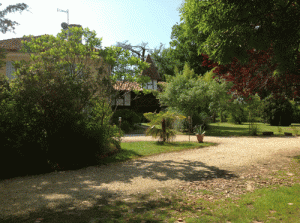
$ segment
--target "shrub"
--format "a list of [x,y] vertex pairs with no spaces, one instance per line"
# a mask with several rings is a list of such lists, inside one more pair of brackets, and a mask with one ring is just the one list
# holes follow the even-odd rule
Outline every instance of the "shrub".
[[143,113],[135,113],[138,115],[140,122],[138,123],[147,123],[150,121],[148,120],[144,117]]
[[109,125],[109,118],[111,117],[112,113],[111,109],[108,104],[101,101],[95,101],[90,114],[91,118],[87,118],[81,114],[77,114],[69,115],[68,117],[54,134],[47,136],[48,143],[47,145],[50,158],[53,163],[58,163],[61,168],[70,169],[78,168],[90,165],[97,165],[97,157],[102,154],[109,152],[110,148],[110,143],[119,144],[113,137],[117,136],[117,128]]
[[[150,135],[155,138],[159,137],[163,142],[168,141],[168,142],[173,138],[176,136],[176,132],[172,129],[174,129],[174,123],[176,119],[183,119],[187,117],[175,113],[175,112],[170,113],[172,112],[166,111],[168,112],[161,112],[157,114],[155,113],[145,113],[144,115],[149,121],[150,119],[150,125],[151,127],[146,130],[146,135]],[[165,120],[165,131],[163,130],[162,125],[162,121]]]
[[122,117],[121,124],[121,128],[124,132],[128,132],[134,129],[135,128],[135,124],[141,123],[141,116],[140,116],[133,111],[128,109],[120,109],[115,112],[112,117],[112,123],[118,126],[119,126],[119,117]]
[[288,126],[292,123],[294,110],[293,112],[293,107],[290,101],[286,99],[276,99],[271,95],[264,99],[263,112],[263,118],[267,120],[268,123],[273,126],[280,126],[278,125],[284,126]]
[[240,102],[236,100],[230,105],[230,107],[227,111],[229,115],[228,116],[228,121],[231,123],[238,124],[242,124],[242,123],[247,121],[247,115],[245,111],[243,102]]
[[207,113],[203,112],[202,112],[197,115],[193,116],[193,126],[198,125],[200,125],[207,130],[209,130],[210,129],[209,124],[211,122],[211,118]]
[[300,108],[299,103],[298,105],[296,101],[290,101],[292,105],[293,109],[293,116],[292,123],[300,123]]

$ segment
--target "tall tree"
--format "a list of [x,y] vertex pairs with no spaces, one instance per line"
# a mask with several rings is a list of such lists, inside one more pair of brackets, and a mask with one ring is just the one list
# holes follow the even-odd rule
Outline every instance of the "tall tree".
[[[8,31],[12,31],[15,33],[14,31],[15,27],[13,26],[18,25],[20,24],[15,21],[12,21],[4,17],[9,13],[19,11],[20,13],[25,10],[27,11],[28,5],[27,5],[23,3],[19,3],[15,5],[10,5],[5,8],[4,10],[0,11],[0,31],[4,34]],[[5,59],[7,54],[7,53],[4,48],[0,48],[0,69],[4,66],[4,62],[3,59]],[[0,7],[2,4],[3,3],[0,3]],[[12,27],[11,28],[11,29],[8,28]]]
[[285,72],[285,76],[282,77],[274,75],[273,74],[277,72],[277,64],[273,65],[270,61],[274,54],[272,47],[267,51],[256,51],[252,50],[247,52],[250,56],[248,64],[242,65],[235,57],[231,64],[225,65],[218,65],[218,63],[213,63],[212,61],[208,60],[208,56],[204,55],[206,59],[204,61],[202,65],[212,67],[216,67],[213,72],[218,76],[234,83],[231,89],[231,92],[235,92],[239,95],[245,98],[246,100],[251,99],[251,95],[255,95],[257,93],[263,99],[272,94],[277,98],[285,96],[290,99],[300,96],[300,76],[294,73]]
[[[144,87],[145,83],[150,82],[150,77],[139,75],[142,70],[149,68],[149,64],[139,58],[134,56],[132,52],[131,52],[125,47],[112,46],[107,48],[99,50],[99,55],[103,57],[105,62],[111,66],[110,86],[110,95],[113,100],[121,97],[125,95],[130,93],[132,91],[136,93],[136,97],[131,100],[137,99],[140,94],[139,90],[136,89],[137,85]],[[120,95],[120,91],[114,89],[113,86],[118,86],[119,89],[127,89],[123,91],[123,95]],[[143,89],[143,94],[149,94],[152,90]],[[115,105],[114,113],[118,107]],[[130,82],[132,85],[127,84]],[[137,84],[133,84],[135,81]]]
[[193,70],[189,68],[188,62],[186,63],[184,68],[182,72],[178,72],[177,68],[175,72],[177,74],[174,76],[166,76],[167,81],[167,85],[164,90],[164,91],[158,94],[158,97],[162,104],[171,107],[176,108],[186,116],[190,115],[191,116],[196,115],[203,111],[208,111],[209,97],[207,93],[209,88],[209,84],[205,82],[195,74]]
[[[14,32],[15,27],[13,26],[18,25],[20,24],[15,21],[12,21],[6,18],[3,17],[7,15],[7,13],[17,12],[18,10],[20,13],[25,10],[28,11],[28,5],[27,5],[23,3],[19,3],[15,5],[10,5],[5,8],[4,10],[0,11],[0,31],[4,34],[8,31],[12,31]],[[0,7],[2,4],[3,3],[0,3]],[[8,28],[12,27],[11,28],[11,29]]]
[[171,51],[175,60],[179,60],[180,62],[179,66],[178,67],[179,70],[183,70],[183,68],[185,64],[185,62],[188,62],[191,69],[193,69],[195,73],[201,76],[205,74],[208,70],[209,71],[208,67],[205,67],[201,66],[202,60],[203,62],[203,58],[202,54],[198,55],[196,43],[194,35],[190,36],[186,35],[184,29],[184,24],[183,22],[179,24],[175,24],[172,28],[171,39],[170,46],[174,49]]
[[[162,48],[163,44],[160,45],[159,49],[155,49],[154,51],[151,51],[151,55],[157,66],[159,71],[162,76],[164,82],[166,80],[164,74],[175,76],[174,70],[176,66],[179,70],[183,70],[185,64],[187,61],[191,69],[193,69],[196,74],[201,76],[212,68],[202,66],[203,56],[198,54],[197,48],[195,44],[195,36],[191,35],[186,35],[183,28],[184,24],[180,23],[181,24],[175,24],[172,28],[170,47],[166,49]],[[201,36],[205,36],[202,33]]]
[[208,1],[186,0],[185,4],[180,9],[186,35],[193,35],[202,32],[208,36],[204,40],[200,38],[195,42],[199,54],[202,53],[209,55],[211,59],[222,65],[230,64],[235,56],[242,64],[248,63],[249,56],[246,51],[253,49],[259,50],[267,50],[273,41],[274,55],[272,59],[272,64],[278,64],[277,70],[279,75],[283,75],[288,70],[293,73],[299,74],[296,64],[300,41],[300,4],[299,0],[268,0],[264,1],[256,0],[218,0]]
[[180,61],[174,57],[173,52],[175,50],[170,47],[171,48],[164,48],[164,45],[161,43],[158,49],[156,47],[154,50],[150,50],[151,56],[154,62],[157,67],[158,71],[162,78],[162,81],[166,81],[166,75],[175,76],[175,75],[174,71],[175,67],[181,67],[180,65]]

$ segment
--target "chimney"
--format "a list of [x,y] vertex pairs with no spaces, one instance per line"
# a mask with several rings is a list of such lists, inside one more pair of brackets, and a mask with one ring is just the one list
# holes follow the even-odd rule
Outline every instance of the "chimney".
[[[83,26],[76,24],[70,24],[69,23],[68,28],[79,27],[83,28],[81,27]],[[80,43],[82,44],[82,35],[81,38],[79,42]],[[69,32],[69,36],[73,35],[71,34],[73,33]]]

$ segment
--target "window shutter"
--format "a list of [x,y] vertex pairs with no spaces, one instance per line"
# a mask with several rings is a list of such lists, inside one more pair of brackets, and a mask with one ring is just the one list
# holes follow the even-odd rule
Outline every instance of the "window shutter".
[[120,106],[124,106],[124,99],[117,99],[117,105]]
[[153,80],[153,89],[156,90],[157,90],[157,80]]
[[126,95],[125,93],[125,106],[130,106],[130,102],[131,96],[129,91]]
[[148,89],[153,89],[153,81],[152,79],[149,83],[148,81],[147,88]]

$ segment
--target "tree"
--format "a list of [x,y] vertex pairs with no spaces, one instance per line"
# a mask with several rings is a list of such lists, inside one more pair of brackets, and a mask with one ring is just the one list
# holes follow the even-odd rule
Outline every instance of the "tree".
[[[12,31],[15,33],[14,31],[15,27],[13,26],[18,25],[19,25],[17,22],[9,20],[9,19],[3,17],[7,15],[7,13],[11,13],[14,12],[19,11],[20,13],[25,10],[27,11],[28,5],[27,5],[23,3],[19,3],[15,5],[10,5],[5,8],[4,10],[0,11],[0,31],[4,34],[8,31]],[[5,62],[2,60],[6,58],[7,53],[5,49],[1,48],[0,51],[0,69],[3,67]],[[3,3],[0,3],[0,7],[2,4]],[[11,29],[8,28],[12,27],[11,28]]]
[[247,100],[250,95],[255,95],[257,92],[261,99],[263,99],[269,95],[274,93],[274,97],[278,98],[283,96],[282,92],[289,98],[294,98],[299,95],[299,90],[300,76],[296,74],[286,72],[284,78],[275,74],[278,72],[277,65],[278,64],[272,65],[271,60],[274,55],[272,47],[271,47],[266,51],[254,51],[253,49],[247,52],[250,56],[248,64],[242,65],[235,57],[231,64],[225,65],[219,65],[209,60],[207,55],[203,56],[207,59],[201,64],[204,66],[217,67],[213,72],[219,77],[223,78],[234,83],[231,89],[231,92],[234,92],[243,97]]
[[209,84],[209,88],[208,93],[210,95],[211,99],[209,105],[209,109],[210,111],[213,115],[214,122],[215,122],[215,118],[217,114],[220,114],[221,122],[223,122],[223,113],[227,110],[230,105],[229,101],[232,97],[230,90],[233,84],[233,83],[228,81],[215,79],[213,78],[214,74],[213,71],[217,68],[213,68],[212,70],[208,72],[203,76],[202,80]]
[[[136,46],[131,46],[131,44],[125,44],[129,41],[127,40],[125,41],[123,42],[125,43],[117,42],[116,46],[119,47],[123,47],[121,48],[126,49],[132,52],[132,53],[143,61],[145,61],[145,54],[146,50],[150,50],[152,49],[148,49],[145,47],[149,44],[147,43],[142,42],[140,45]],[[135,48],[139,48],[141,49],[140,51],[133,49]]]
[[176,131],[174,131],[174,124],[176,120],[181,120],[187,118],[175,112],[171,112],[167,111],[168,112],[160,112],[159,114],[153,113],[145,113],[144,115],[149,121],[150,119],[150,123],[149,123],[151,127],[147,129],[146,134],[146,135],[150,135],[155,138],[159,137],[162,141],[163,142],[167,141],[168,143],[172,139],[176,137]]
[[190,70],[189,66],[186,62],[183,72],[178,72],[178,69],[175,71],[176,75],[175,77],[170,76],[166,76],[167,81],[167,85],[163,92],[159,93],[158,96],[159,99],[162,104],[167,106],[176,108],[180,111],[187,115],[191,116],[199,114],[202,111],[208,111],[209,96],[206,92],[208,91],[209,85],[203,81],[195,74],[193,70]]
[[[194,41],[198,50],[198,55],[202,53],[210,56],[211,59],[221,65],[230,64],[235,56],[244,66],[250,60],[246,50],[267,50],[273,42],[274,55],[271,61],[272,64],[278,64],[277,70],[279,75],[283,75],[287,70],[291,73],[300,74],[297,65],[297,56],[299,51],[300,37],[300,5],[298,0],[273,0],[263,1],[255,0],[251,1],[245,0],[220,0],[209,1],[187,0],[180,10],[182,19],[184,22],[185,35],[198,36],[200,37]],[[203,39],[199,33],[203,32],[207,37]]]
[[[63,31],[55,37],[50,35],[31,40],[30,42],[23,42],[23,52],[27,52],[31,53],[31,63],[23,61],[15,63],[17,77],[13,82],[12,94],[14,95],[14,99],[21,102],[29,108],[28,113],[35,111],[36,122],[39,122],[39,130],[45,129],[48,136],[55,135],[59,127],[67,123],[78,123],[82,118],[87,119],[84,115],[84,111],[89,105],[96,115],[96,109],[99,113],[99,103],[106,103],[110,93],[111,82],[115,79],[123,75],[124,80],[141,82],[142,78],[132,77],[125,74],[117,74],[120,76],[105,76],[105,70],[99,56],[103,51],[96,52],[94,48],[101,45],[101,39],[97,38],[95,32],[91,31],[87,28],[83,30],[82,28],[75,27],[70,29],[73,35],[66,42],[67,31]],[[119,62],[139,65],[138,70],[146,67],[148,65],[136,58],[122,58]],[[119,50],[113,47],[108,47],[104,61],[115,62],[114,56]],[[101,126],[108,125],[107,122],[103,124],[105,117],[97,115],[98,117],[94,116],[93,123]],[[88,39],[88,45],[78,43],[82,36]],[[92,74],[91,67],[96,67],[97,74]],[[106,110],[101,114],[111,115]],[[33,123],[29,119],[27,123]],[[28,115],[29,118],[33,116]]]
[[175,48],[171,51],[174,58],[175,59],[180,61],[180,65],[178,67],[179,70],[183,70],[183,68],[185,64],[185,62],[188,62],[191,69],[193,69],[196,74],[201,76],[205,73],[210,70],[206,67],[201,66],[201,64],[203,60],[203,56],[197,52],[196,43],[194,37],[195,36],[187,36],[184,32],[184,24],[183,22],[179,24],[175,24],[172,28],[172,32],[171,37],[172,41],[170,42],[170,46]]
[[[116,99],[120,96],[118,91],[114,90],[113,86],[117,84],[121,89],[124,86],[128,86],[128,82],[135,82],[143,87],[146,83],[150,81],[150,77],[139,75],[141,71],[146,69],[150,66],[147,62],[143,61],[139,58],[132,56],[128,50],[121,47],[111,46],[99,51],[99,55],[103,57],[105,62],[111,66],[111,72],[109,85],[110,89],[109,93],[112,99]],[[133,87],[129,88],[126,87],[125,95],[132,91],[137,95],[141,95],[139,91]],[[147,94],[151,93],[151,90],[143,89],[143,94]],[[117,107],[116,105],[114,112],[116,111]],[[133,100],[136,98],[132,99]]]
[[[10,13],[14,12],[19,11],[20,13],[25,10],[27,11],[28,5],[27,5],[23,3],[19,3],[15,5],[10,5],[5,8],[4,10],[0,11],[0,29],[3,34],[4,34],[8,31],[12,31],[14,32],[15,27],[13,26],[18,25],[20,24],[15,21],[12,21],[6,18],[3,17],[6,15],[8,14],[6,13]],[[10,26],[13,29],[9,29]],[[3,3],[0,3],[0,7],[2,4]]]
[[176,66],[179,70],[183,70],[185,63],[188,62],[191,69],[193,69],[196,74],[201,76],[206,72],[210,70],[210,68],[201,66],[203,59],[203,55],[198,55],[197,48],[195,47],[195,43],[194,36],[186,36],[183,29],[184,23],[175,24],[172,28],[170,47],[166,49],[162,48],[163,44],[160,45],[159,49],[155,49],[154,51],[151,51],[151,55],[155,62],[162,77],[164,82],[166,80],[164,74],[175,76],[174,70]]
[[162,42],[160,46],[157,50],[155,47],[154,51],[150,51],[151,53],[151,57],[155,63],[158,69],[158,71],[162,78],[162,81],[166,81],[165,75],[175,76],[175,75],[174,71],[175,67],[179,67],[180,61],[177,59],[175,59],[173,53],[174,49],[170,48],[165,49],[163,46]]

